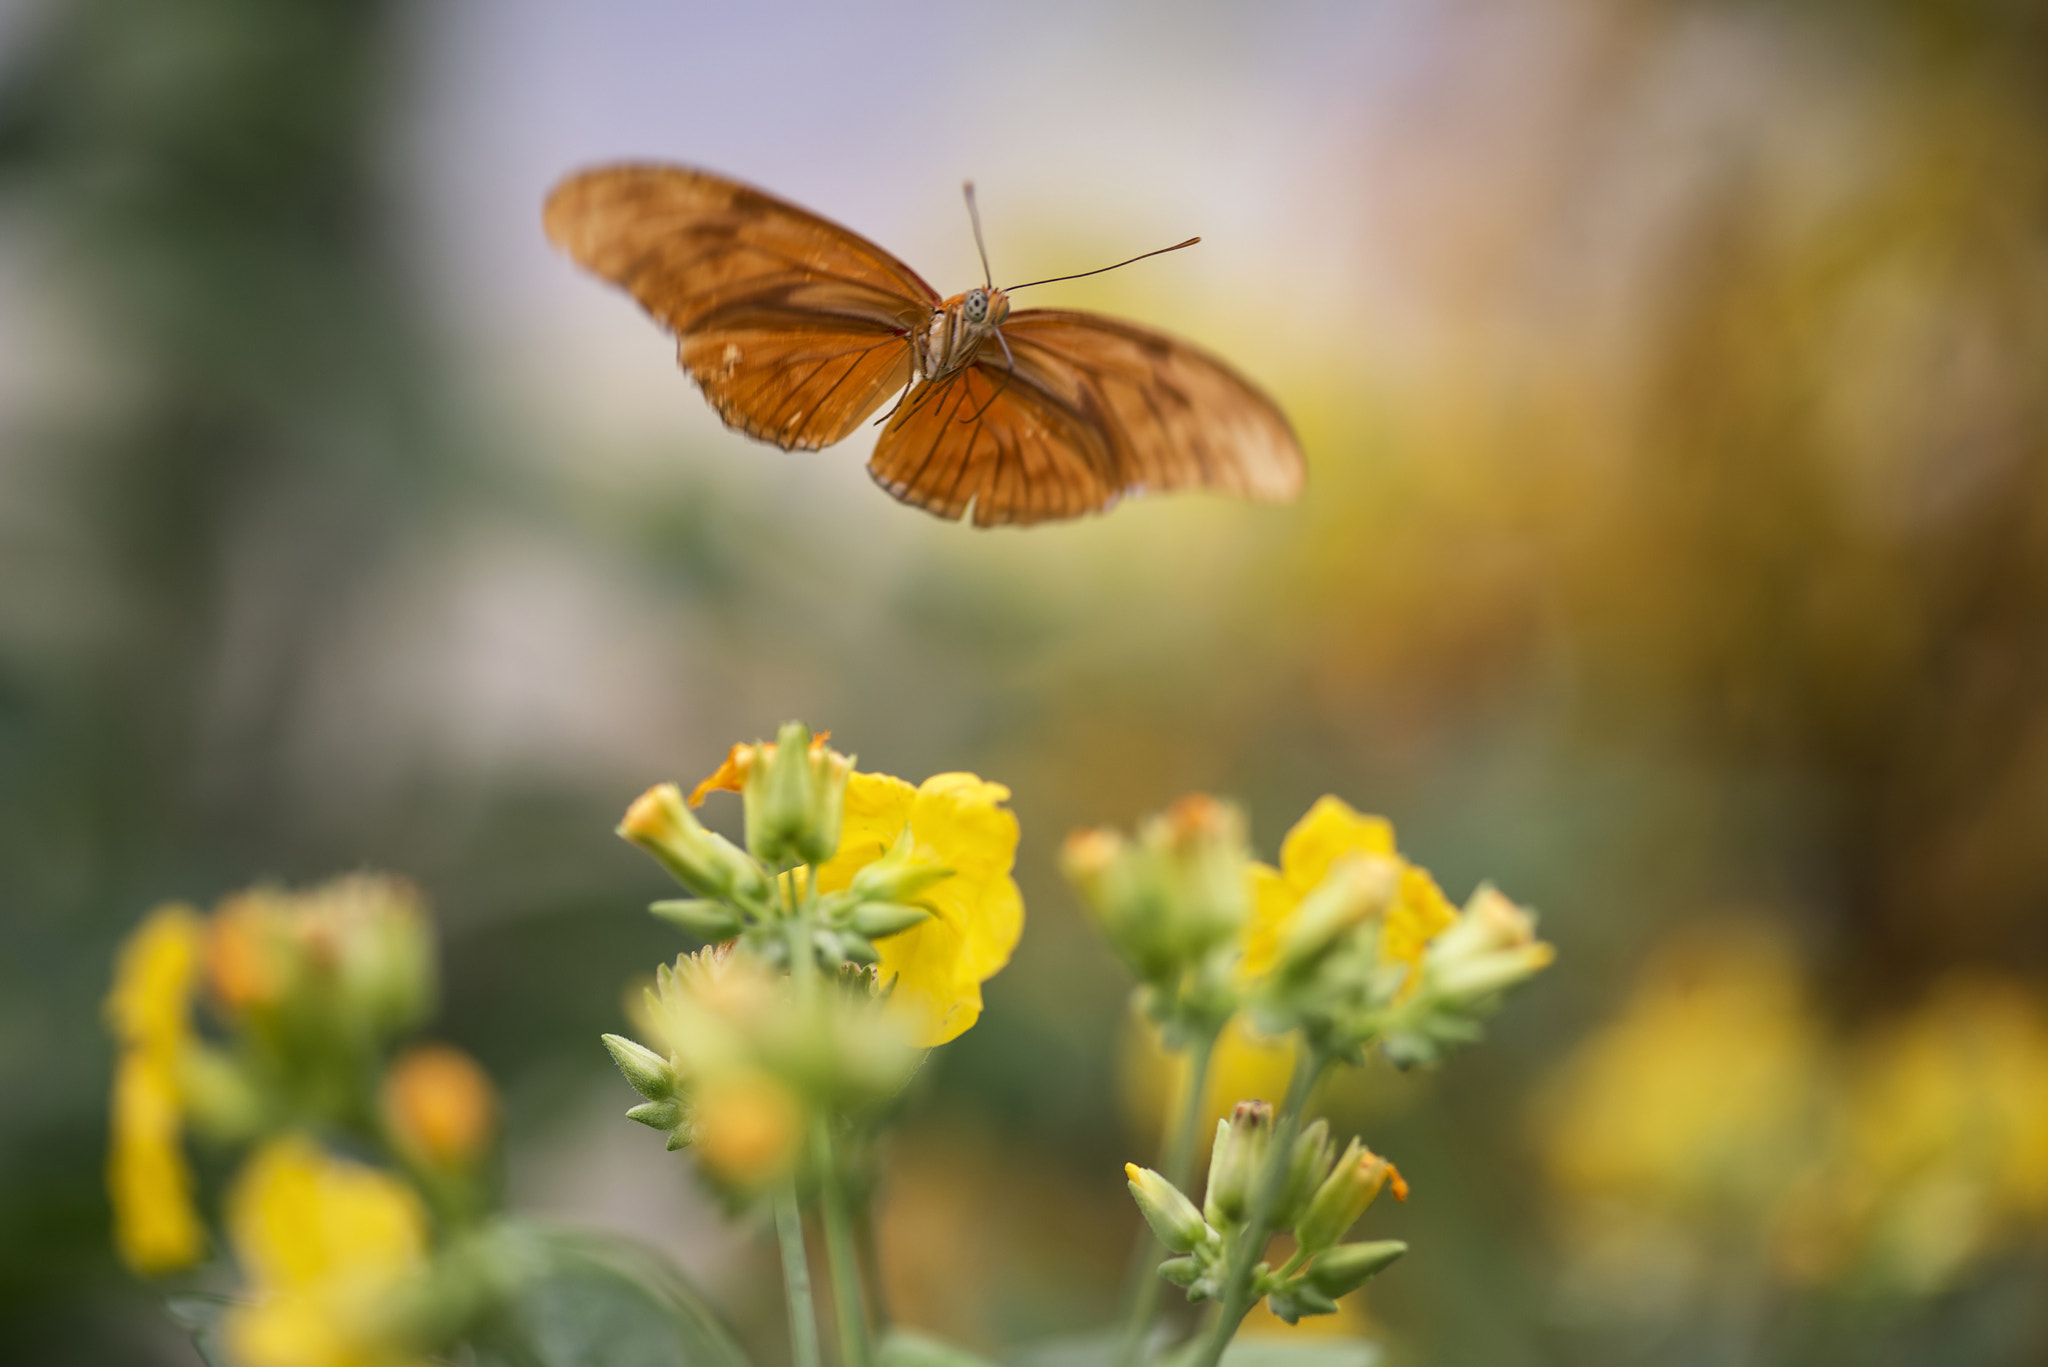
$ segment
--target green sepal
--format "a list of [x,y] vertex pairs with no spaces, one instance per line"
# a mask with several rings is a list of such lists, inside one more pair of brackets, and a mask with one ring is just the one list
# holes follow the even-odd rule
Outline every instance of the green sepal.
[[665,1131],[673,1130],[682,1119],[682,1110],[678,1101],[671,1098],[657,1101],[647,1101],[630,1109],[626,1114],[627,1118],[655,1129]]
[[720,943],[738,935],[743,926],[743,919],[737,910],[722,902],[702,899],[669,899],[655,902],[648,908],[655,916],[679,927],[697,938],[712,943]]

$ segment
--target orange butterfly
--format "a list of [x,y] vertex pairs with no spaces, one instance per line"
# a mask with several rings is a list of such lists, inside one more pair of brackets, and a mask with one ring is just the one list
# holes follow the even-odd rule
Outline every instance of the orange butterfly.
[[1029,524],[1106,509],[1122,496],[1200,486],[1263,501],[1290,501],[1304,482],[1301,448],[1276,404],[1224,363],[1183,342],[1120,320],[1051,308],[1011,311],[1007,292],[990,283],[945,300],[906,265],[859,235],[782,200],[708,172],[674,166],[623,164],[571,175],[550,194],[543,217],[548,237],[584,267],[625,288],[679,339],[679,357],[727,426],[786,449],[816,449],[841,441],[901,389],[867,468],[896,498],[952,521],[972,510],[975,525]]

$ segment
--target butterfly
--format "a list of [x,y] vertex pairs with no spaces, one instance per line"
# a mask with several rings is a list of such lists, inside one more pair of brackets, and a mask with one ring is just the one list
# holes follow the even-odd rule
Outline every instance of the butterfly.
[[[1291,501],[1303,485],[1303,459],[1297,438],[1275,403],[1229,365],[1187,343],[1120,319],[1071,310],[1010,308],[1009,291],[994,287],[982,249],[985,285],[944,299],[907,265],[858,234],[774,196],[707,171],[661,164],[617,164],[575,173],[552,190],[543,213],[547,236],[579,264],[627,291],[678,339],[679,359],[727,426],[784,449],[820,449],[846,439],[898,392],[867,469],[897,499],[951,521],[970,514],[976,526],[1035,523],[1097,512],[1138,493],[1201,487],[1268,502]],[[966,189],[978,250],[982,238],[971,183]]]

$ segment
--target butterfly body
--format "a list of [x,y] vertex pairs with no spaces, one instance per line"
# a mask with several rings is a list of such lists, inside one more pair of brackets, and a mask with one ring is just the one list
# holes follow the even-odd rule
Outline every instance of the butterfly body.
[[977,288],[942,301],[927,327],[914,336],[914,373],[919,380],[934,381],[945,377],[975,361],[985,343],[994,338],[1011,308],[1005,291],[992,288]]
[[1225,363],[1185,342],[1116,318],[1057,309],[1012,310],[1007,293],[990,285],[944,299],[908,266],[857,234],[766,193],[707,172],[674,166],[625,164],[574,174],[549,196],[544,219],[549,236],[583,266],[627,290],[677,338],[679,360],[727,426],[785,449],[819,449],[847,438],[901,391],[875,444],[868,471],[891,495],[943,518],[1023,525],[1100,511],[1132,493],[1201,487],[1273,503],[1293,500],[1304,480],[1301,450],[1278,406]]

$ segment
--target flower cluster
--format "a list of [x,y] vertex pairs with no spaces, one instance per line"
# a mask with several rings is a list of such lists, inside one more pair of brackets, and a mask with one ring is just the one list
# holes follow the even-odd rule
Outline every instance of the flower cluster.
[[[494,1139],[495,1100],[489,1082],[468,1055],[442,1044],[398,1045],[425,1015],[433,996],[432,940],[416,893],[396,880],[354,875],[302,893],[263,888],[227,898],[209,917],[173,904],[150,914],[120,949],[107,1018],[120,1047],[112,1099],[108,1176],[117,1248],[135,1271],[159,1277],[193,1267],[209,1256],[209,1238],[187,1140],[247,1153],[223,1195],[226,1250],[241,1271],[242,1293],[213,1326],[222,1352],[239,1367],[360,1363],[396,1367],[427,1360],[436,1335],[414,1312],[418,1288],[437,1274],[430,1241],[436,1224],[465,1227],[481,1209],[483,1166]],[[335,1156],[328,1145],[385,1151],[394,1167],[380,1168]]]
[[[669,1148],[694,1147],[700,1172],[723,1194],[739,1202],[818,1172],[837,1132],[855,1126],[902,1088],[921,1050],[943,1044],[971,1027],[982,1009],[981,985],[1006,963],[1022,931],[1023,902],[1011,874],[1019,832],[1003,787],[966,773],[941,774],[916,786],[889,775],[865,773],[800,723],[789,723],[772,743],[738,744],[685,801],[676,784],[656,785],[632,804],[618,830],[661,862],[695,897],[654,903],[651,911],[715,946],[659,969],[639,1026],[658,1048],[609,1034],[604,1043],[643,1102],[627,1114],[667,1134]],[[691,808],[718,790],[741,794],[745,848],[702,826]]]
[[[1174,1254],[1157,1269],[1166,1280],[1222,1307],[1192,1366],[1213,1367],[1247,1311],[1261,1300],[1284,1322],[1336,1310],[1336,1299],[1361,1285],[1406,1250],[1399,1242],[1336,1243],[1384,1185],[1406,1199],[1399,1173],[1356,1140],[1333,1163],[1326,1122],[1301,1125],[1310,1090],[1330,1064],[1361,1061],[1370,1046],[1401,1067],[1434,1062],[1451,1046],[1473,1040],[1505,991],[1547,967],[1554,950],[1536,938],[1533,914],[1485,885],[1459,910],[1428,873],[1399,854],[1391,824],[1326,795],[1285,835],[1277,868],[1251,859],[1240,814],[1230,805],[1196,794],[1142,824],[1134,840],[1109,830],[1076,831],[1064,846],[1063,870],[1136,980],[1139,1003],[1167,1046],[1191,1057],[1181,1107],[1159,1171],[1128,1164],[1129,1185],[1158,1241]],[[1192,1139],[1214,1066],[1262,1040],[1264,1057],[1292,1060],[1293,1075],[1279,1109],[1262,1100],[1241,1101],[1219,1128],[1201,1210],[1182,1194],[1193,1168]],[[1154,1307],[1152,1289],[1132,1296],[1123,1355],[1135,1362]],[[1276,1270],[1264,1258],[1268,1238],[1285,1230],[1295,1236],[1294,1254]]]
[[[1341,1154],[1333,1154],[1327,1121],[1318,1119],[1295,1138],[1286,1158],[1283,1183],[1265,1219],[1269,1227],[1293,1233],[1295,1253],[1277,1270],[1262,1260],[1251,1269],[1251,1291],[1281,1320],[1292,1325],[1304,1316],[1335,1313],[1337,1298],[1357,1289],[1407,1251],[1402,1241],[1339,1242],[1383,1189],[1390,1187],[1398,1200],[1406,1201],[1407,1185],[1393,1165],[1353,1138]],[[1260,1101],[1244,1101],[1217,1128],[1203,1204],[1199,1210],[1175,1185],[1154,1170],[1126,1164],[1129,1188],[1161,1245],[1176,1255],[1158,1269],[1167,1280],[1186,1289],[1190,1301],[1223,1299],[1228,1283],[1230,1241],[1245,1231],[1252,1220],[1258,1184],[1275,1143],[1272,1106]]]
[[1760,926],[1723,925],[1711,935],[1679,936],[1653,956],[1615,1018],[1589,1036],[1559,1070],[1537,1108],[1537,1135],[1561,1203],[1567,1287],[1609,1288],[1588,1300],[1607,1305],[1613,1287],[1654,1275],[1663,1305],[1710,1305],[1729,1283],[1764,1275],[1785,1286],[1906,1298],[1936,1296],[1975,1268],[2048,1232],[2048,1020],[2031,994],[2012,982],[1976,977],[1947,979],[1914,1008],[1844,1036],[1826,1027],[1790,946]]

